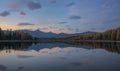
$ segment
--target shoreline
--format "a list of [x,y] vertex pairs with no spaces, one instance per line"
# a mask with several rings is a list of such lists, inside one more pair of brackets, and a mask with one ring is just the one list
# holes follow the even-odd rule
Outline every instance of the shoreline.
[[50,41],[42,40],[0,40],[1,44],[3,42],[118,42],[119,44],[120,41],[116,41],[106,40],[48,40]]

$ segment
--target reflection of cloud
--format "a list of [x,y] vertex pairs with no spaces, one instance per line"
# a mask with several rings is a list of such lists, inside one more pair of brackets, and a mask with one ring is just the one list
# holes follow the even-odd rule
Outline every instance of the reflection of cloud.
[[29,58],[34,57],[32,56],[28,55],[30,56],[26,55],[19,55],[16,57],[21,58]]
[[65,57],[61,57],[59,58],[65,60],[67,58]]
[[49,49],[50,48],[45,48],[38,51],[41,53],[54,53],[52,54],[56,53],[54,54],[59,53],[64,53],[68,54],[79,49],[70,47],[65,48],[56,47]]
[[49,48],[45,48],[40,50],[41,53],[56,53],[62,50],[61,48],[57,47],[50,49]]
[[70,3],[65,6],[70,7],[76,4],[73,2],[72,2]]
[[49,50],[50,52],[50,49],[46,48],[43,49],[39,51],[42,53],[48,53]]
[[69,19],[78,20],[76,19],[81,19],[81,17],[76,15],[72,15],[74,16],[70,16]]
[[5,11],[1,13],[0,12],[0,16],[5,17],[11,14],[9,13],[11,12]]
[[82,64],[79,62],[71,62],[70,64],[74,66],[80,66]]
[[25,68],[24,67],[21,63],[18,67],[18,70],[21,71]]
[[6,66],[2,65],[0,65],[0,71],[4,71],[8,68]]
[[41,7],[40,3],[35,2],[31,1],[27,3],[29,4],[27,5],[30,10],[33,10],[41,8]]
[[35,24],[27,23],[19,23],[18,26],[25,26],[29,25],[33,25]]

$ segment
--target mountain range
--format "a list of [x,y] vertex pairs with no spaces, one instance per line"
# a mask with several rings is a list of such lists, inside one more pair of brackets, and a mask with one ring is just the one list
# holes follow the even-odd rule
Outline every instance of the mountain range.
[[88,32],[79,33],[71,34],[61,33],[57,34],[52,32],[45,32],[41,31],[38,29],[34,31],[30,30],[15,30],[18,32],[23,32],[28,33],[34,37],[43,38],[57,38],[64,37],[77,36],[89,34],[93,34],[97,32],[86,31]]

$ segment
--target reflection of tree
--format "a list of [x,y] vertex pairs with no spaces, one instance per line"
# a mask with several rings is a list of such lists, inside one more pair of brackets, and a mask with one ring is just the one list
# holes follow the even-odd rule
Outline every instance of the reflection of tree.
[[18,71],[23,71],[24,67],[21,63],[18,67]]
[[27,43],[23,42],[25,43],[0,43],[0,52],[2,50],[6,50],[6,53],[11,53],[12,48],[14,50],[23,50],[27,48],[30,48],[28,47],[32,45],[32,43]]
[[[89,42],[77,41],[73,41],[69,42],[68,41],[64,42],[61,43],[64,43],[76,45],[82,45],[91,47],[96,48],[100,48],[108,50],[108,51],[120,53],[120,43],[118,42]],[[28,48],[33,44],[31,43],[29,43],[25,42],[27,43],[23,42],[21,43],[0,43],[0,51],[5,50],[6,50],[6,53],[11,53],[11,50],[24,50]]]
[[82,42],[78,41],[75,41],[71,42],[65,42],[65,43],[77,45],[84,45],[95,48],[100,48],[108,50],[108,51],[120,53],[120,43],[118,42]]

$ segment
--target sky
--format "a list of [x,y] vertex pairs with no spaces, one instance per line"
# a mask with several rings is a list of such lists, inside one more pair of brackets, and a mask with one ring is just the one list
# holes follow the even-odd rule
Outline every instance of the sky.
[[111,29],[120,27],[120,0],[0,0],[0,26],[3,30],[10,29],[16,30],[23,29],[35,30],[38,29],[44,32],[63,33],[79,33],[87,31],[91,31],[102,32]]

